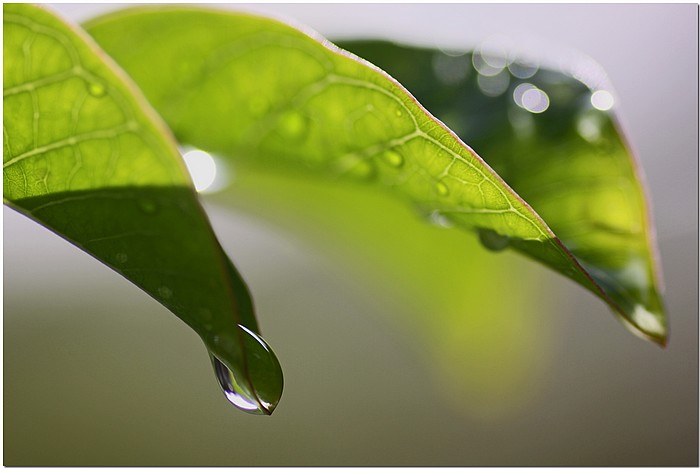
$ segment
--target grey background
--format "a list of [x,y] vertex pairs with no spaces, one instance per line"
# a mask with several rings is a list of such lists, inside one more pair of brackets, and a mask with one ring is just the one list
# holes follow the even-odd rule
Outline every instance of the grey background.
[[[212,209],[211,214],[219,235],[238,253],[236,260],[256,294],[258,309],[273,311],[260,318],[285,367],[286,389],[282,404],[272,418],[257,418],[235,412],[219,394],[199,340],[174,317],[120,277],[40,227],[4,207],[4,464],[170,465],[383,465],[561,464],[697,465],[698,444],[698,49],[698,5],[523,5],[382,5],[260,4],[235,7],[272,14],[304,23],[329,38],[378,37],[431,46],[467,48],[495,35],[506,35],[520,47],[553,62],[580,53],[594,58],[607,72],[617,94],[617,107],[648,178],[667,289],[666,300],[671,322],[671,343],[664,351],[626,334],[588,293],[550,275],[562,299],[549,361],[539,389],[517,411],[491,418],[458,409],[439,389],[420,353],[387,322],[377,319],[383,304],[370,296],[337,264],[248,215]],[[55,5],[55,9],[76,22],[119,5]]]

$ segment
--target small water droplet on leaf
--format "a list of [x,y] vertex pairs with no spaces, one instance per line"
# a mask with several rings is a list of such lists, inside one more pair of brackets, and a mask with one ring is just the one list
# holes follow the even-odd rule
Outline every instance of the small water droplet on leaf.
[[106,93],[106,88],[104,84],[98,81],[88,82],[88,91],[92,96],[97,97],[103,97]]
[[388,150],[382,153],[382,158],[390,165],[396,168],[398,168],[402,166],[404,162],[403,156],[397,152],[393,150]]
[[342,157],[337,161],[336,166],[339,173],[358,179],[367,180],[372,178],[375,173],[375,168],[373,163],[366,159],[353,154],[349,154]]
[[432,224],[438,227],[445,228],[453,228],[453,222],[442,213],[438,211],[433,211],[428,214],[428,221]]
[[285,136],[293,138],[299,138],[303,136],[307,127],[307,123],[305,117],[300,113],[295,111],[291,111],[284,114],[280,119],[280,127],[281,131]]
[[435,186],[435,188],[440,196],[447,196],[449,193],[449,189],[445,183],[443,182],[437,182]]
[[115,255],[115,259],[117,263],[122,264],[126,263],[128,260],[128,256],[126,253],[120,252]]
[[157,207],[156,203],[150,200],[142,200],[138,203],[142,211],[149,214],[155,213],[157,209]]
[[161,297],[165,299],[167,299],[171,298],[173,293],[171,289],[165,286],[162,286],[158,288],[158,292]]
[[508,247],[510,242],[509,237],[501,235],[490,229],[479,229],[478,233],[479,235],[479,239],[483,246],[488,249],[494,251],[501,251]]

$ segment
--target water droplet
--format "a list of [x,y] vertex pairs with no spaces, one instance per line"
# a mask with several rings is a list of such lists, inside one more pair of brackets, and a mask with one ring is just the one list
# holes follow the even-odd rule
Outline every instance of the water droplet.
[[621,322],[635,335],[647,340],[651,339],[664,341],[663,338],[667,332],[666,325],[662,319],[654,313],[648,310],[640,304],[636,304],[630,314],[629,318],[636,326],[625,321]]
[[199,192],[211,191],[212,186],[219,188],[222,184],[215,184],[217,177],[217,165],[215,160],[209,153],[199,150],[192,150],[183,154],[183,158],[194,184],[196,190]]
[[106,93],[106,88],[104,84],[98,81],[94,81],[87,84],[88,90],[91,95],[95,97],[103,97]]
[[397,152],[393,150],[388,150],[382,153],[382,158],[390,165],[397,168],[402,166],[404,162],[403,156]]
[[435,188],[439,195],[443,196],[447,196],[449,193],[449,189],[445,183],[443,182],[438,182],[435,184]]
[[374,174],[374,166],[370,162],[365,160],[360,162],[351,168],[348,172],[349,175],[362,179],[370,179]]
[[295,138],[300,138],[305,132],[307,125],[306,119],[301,113],[294,111],[289,111],[282,115],[280,119],[280,127],[283,134],[288,137]]
[[395,115],[398,117],[402,117],[403,113],[400,109],[398,109],[395,111]]
[[372,178],[375,172],[375,168],[371,161],[353,154],[349,154],[340,158],[336,163],[337,171],[343,175],[347,175],[354,178],[366,180]]
[[162,286],[158,288],[158,293],[163,299],[167,299],[171,298],[173,293],[171,289],[165,286]]
[[[223,392],[229,402],[242,411],[253,414],[272,414],[278,403],[282,393],[283,385],[283,380],[281,367],[273,351],[262,338],[242,325],[238,325],[238,336],[232,336],[230,342],[242,344],[243,353],[238,354],[223,350],[216,343],[223,340],[214,340],[215,350],[210,349],[210,355],[216,377]],[[225,362],[223,355],[236,356],[232,361]],[[241,361],[237,366],[236,361]]]
[[479,239],[483,246],[488,249],[494,251],[501,251],[508,247],[509,243],[509,237],[501,235],[490,229],[479,229],[478,233],[479,235]]
[[454,223],[442,213],[438,211],[433,211],[428,214],[428,221],[432,224],[438,227],[445,228],[452,228]]
[[157,209],[157,207],[156,203],[150,200],[142,200],[138,203],[142,211],[149,214],[155,213]]
[[115,259],[117,263],[122,264],[126,263],[128,260],[128,256],[126,253],[120,252],[115,255]]

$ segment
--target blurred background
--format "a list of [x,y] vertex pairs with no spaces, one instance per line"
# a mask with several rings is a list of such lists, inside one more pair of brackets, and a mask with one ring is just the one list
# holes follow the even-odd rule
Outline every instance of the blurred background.
[[[231,189],[206,203],[217,233],[251,287],[264,336],[276,351],[285,372],[285,394],[273,417],[254,417],[234,410],[219,391],[202,343],[182,322],[118,275],[23,216],[4,207],[4,465],[698,465],[698,5],[595,5],[244,4],[218,7],[268,14],[306,25],[330,39],[379,38],[445,49],[464,49],[505,37],[520,49],[554,64],[587,55],[603,66],[616,92],[616,108],[646,174],[657,231],[671,330],[670,346],[664,350],[631,335],[615,320],[602,302],[575,284],[508,251],[495,255],[479,247],[472,236],[421,223],[409,209],[382,197],[323,184],[314,185],[236,174]],[[63,4],[52,6],[69,20],[78,22],[125,5]],[[373,202],[369,212],[353,212],[353,199]],[[260,198],[283,183],[290,196]],[[309,200],[334,199],[333,213]]]

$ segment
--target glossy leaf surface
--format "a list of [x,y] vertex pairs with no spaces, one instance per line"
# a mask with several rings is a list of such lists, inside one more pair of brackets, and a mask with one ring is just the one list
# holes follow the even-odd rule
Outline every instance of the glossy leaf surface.
[[5,203],[52,230],[124,276],[175,313],[201,336],[210,351],[237,375],[244,392],[254,401],[267,403],[261,411],[269,414],[281,395],[282,375],[274,354],[263,360],[260,348],[239,325],[258,331],[247,289],[220,246],[199,203],[175,145],[162,123],[130,81],[110,62],[87,35],[68,26],[46,10],[25,4],[4,5],[4,133],[3,174]]
[[[435,112],[446,109],[443,118],[490,161],[518,191],[518,195],[481,158],[419,104],[400,84],[378,69],[326,43],[276,21],[247,15],[183,8],[164,9],[134,9],[91,20],[86,29],[127,70],[168,123],[180,141],[220,154],[249,159],[276,169],[283,167],[321,172],[332,176],[382,184],[407,200],[428,216],[452,225],[477,231],[485,244],[495,250],[510,246],[560,272],[602,297],[635,331],[662,344],[666,338],[665,315],[657,292],[644,203],[638,181],[620,137],[606,114],[584,112],[577,100],[588,93],[584,87],[561,75],[541,72],[534,79],[549,96],[549,108],[538,115],[514,108],[506,98],[489,100],[475,90],[475,79],[448,82],[468,68],[457,66],[457,74],[446,81],[432,75],[433,51],[416,53],[377,45],[358,50],[396,74]],[[460,98],[474,104],[466,115],[459,107]],[[513,94],[508,73],[498,79],[508,79],[502,93]],[[532,202],[555,232],[521,197]],[[603,145],[584,141],[599,137]],[[444,106],[439,109],[430,107],[435,100]],[[431,96],[422,96],[416,82]],[[588,127],[584,139],[577,130]],[[523,139],[518,132],[531,133]]]

